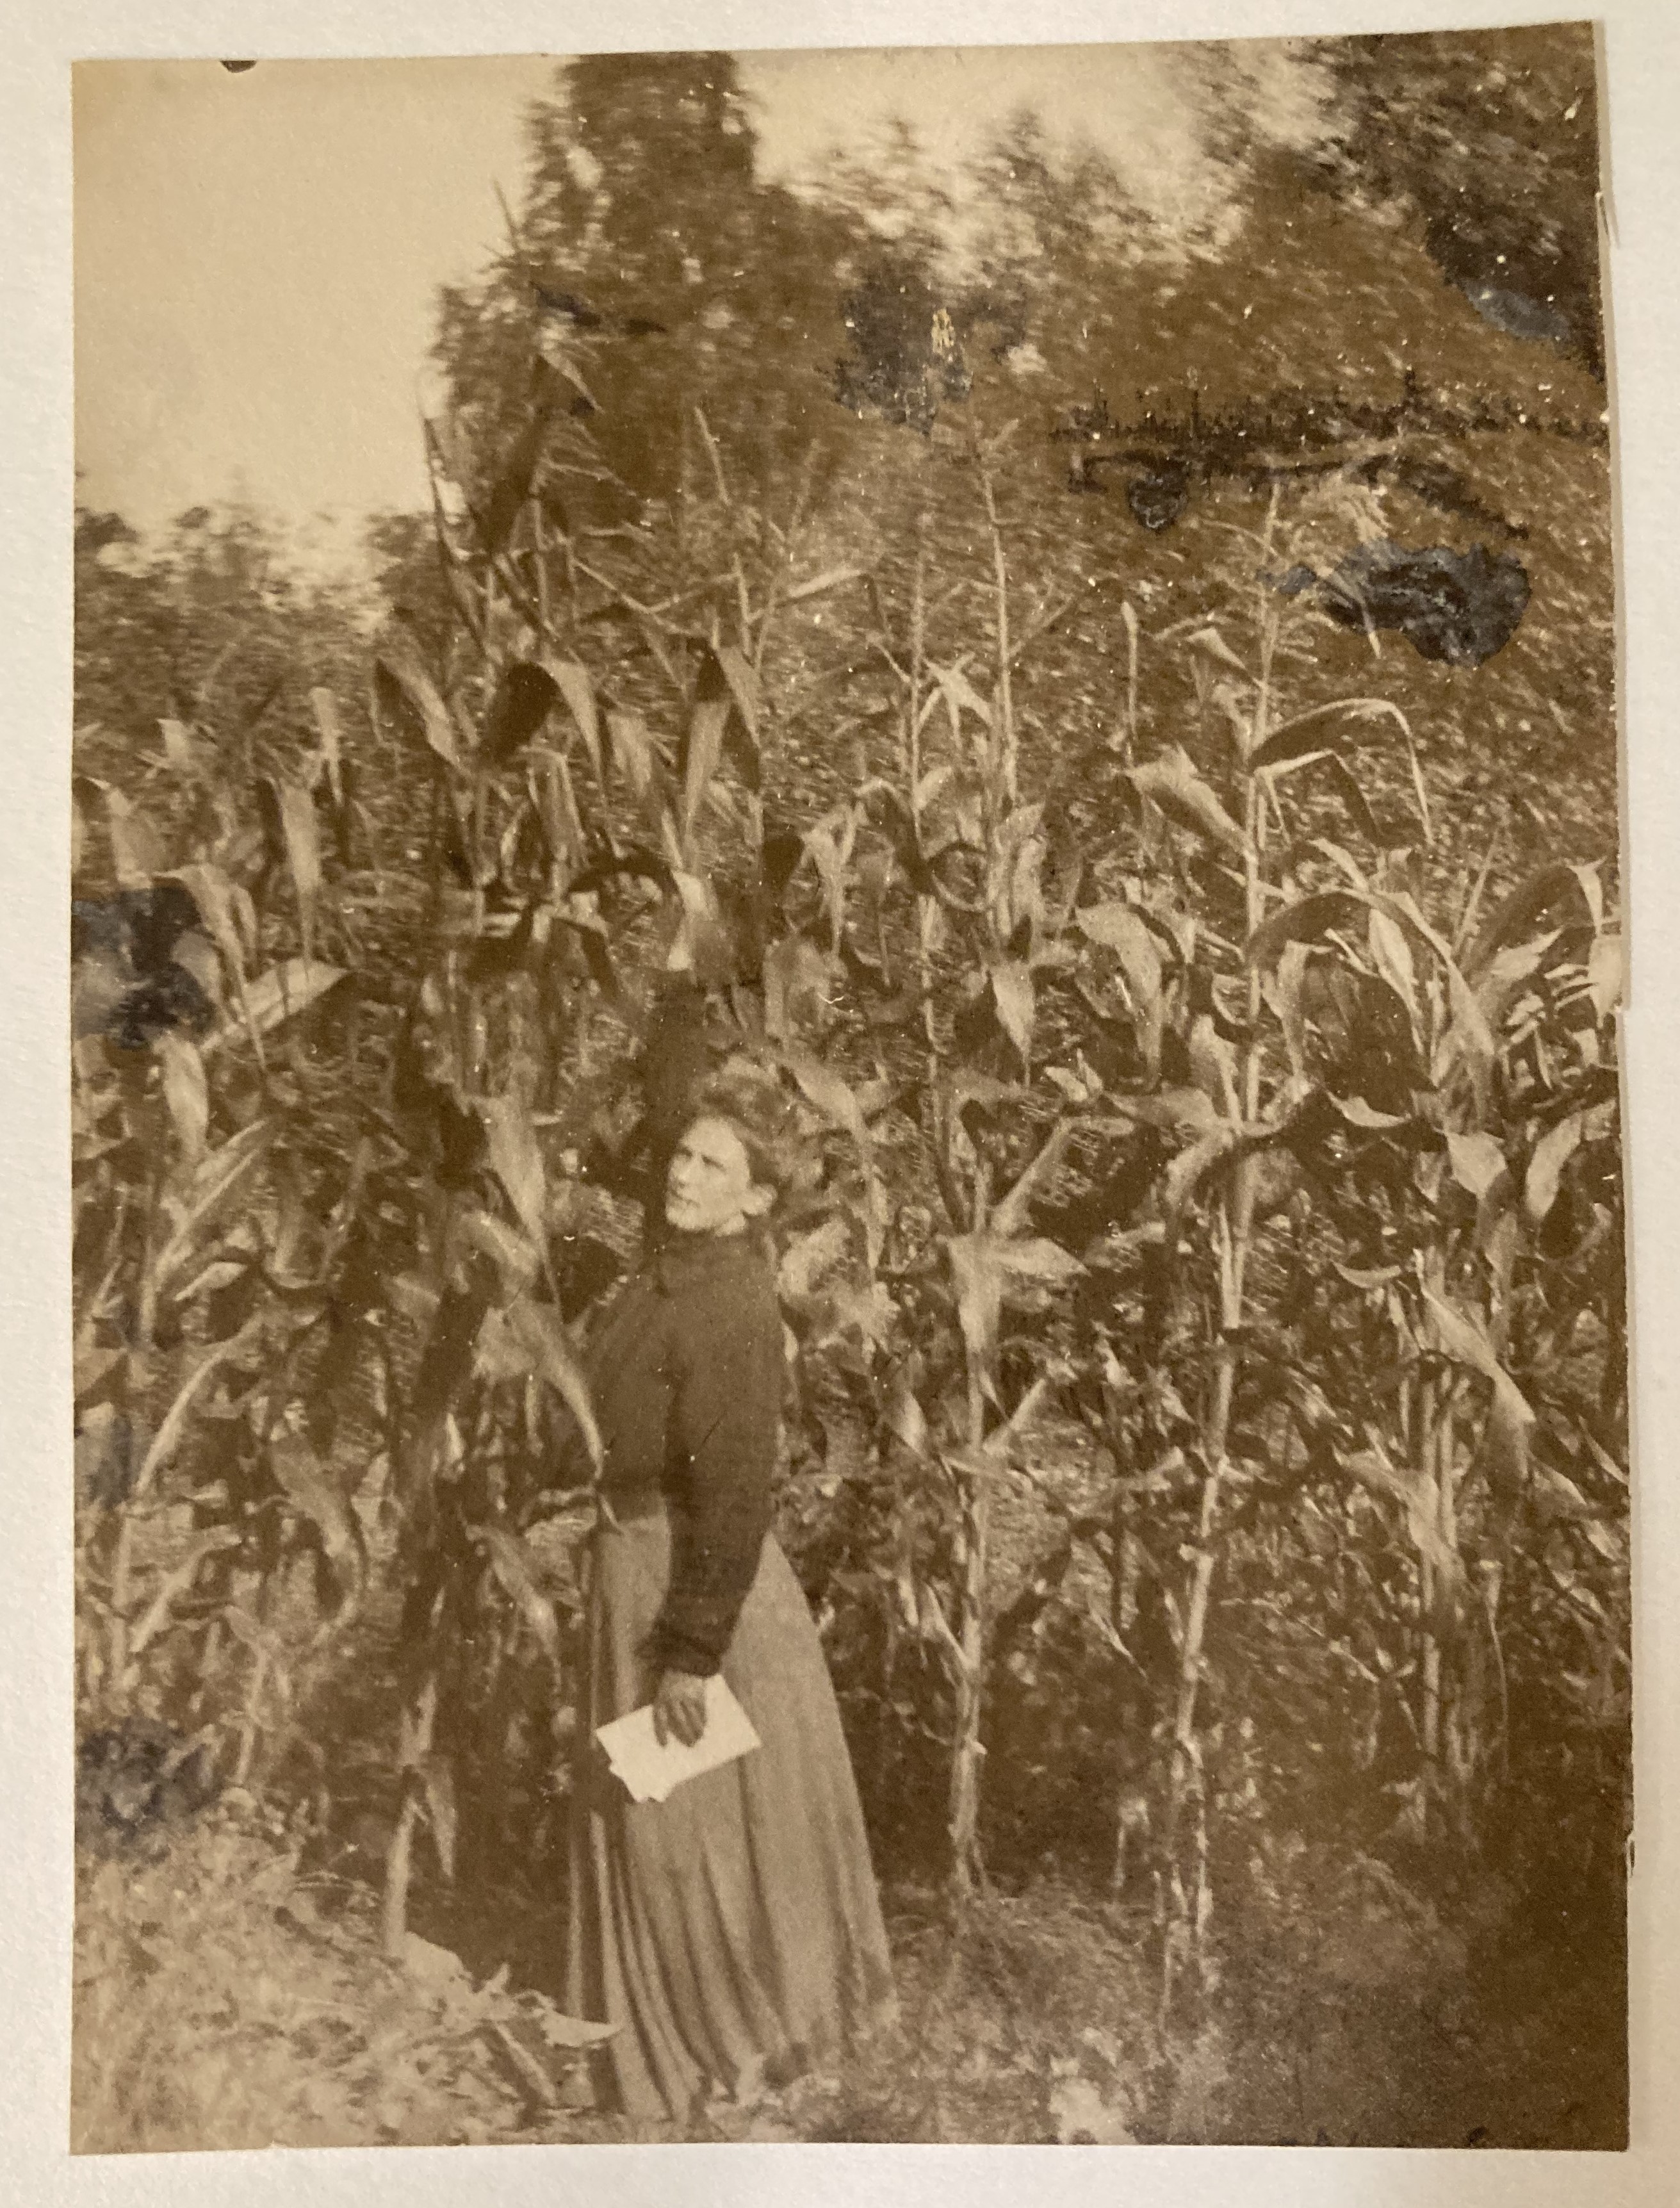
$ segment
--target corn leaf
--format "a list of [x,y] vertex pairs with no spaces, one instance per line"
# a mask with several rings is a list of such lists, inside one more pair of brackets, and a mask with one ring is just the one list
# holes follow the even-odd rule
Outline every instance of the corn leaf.
[[209,1101],[204,1065],[200,1051],[189,1039],[176,1031],[160,1035],[155,1047],[160,1067],[163,1091],[181,1148],[183,1161],[189,1168],[196,1167],[203,1158],[208,1125]]
[[318,824],[312,793],[303,783],[276,780],[273,785],[285,851],[297,904],[303,957],[306,963],[313,957],[315,915],[322,878]]
[[[264,1035],[304,1011],[346,977],[346,969],[293,957],[272,967],[251,983],[244,1007],[248,1030],[255,1035]],[[207,1054],[241,1031],[237,1024],[228,1022],[210,1035],[202,1047]]]
[[398,622],[388,624],[377,649],[375,662],[377,676],[393,689],[417,720],[423,736],[433,752],[448,765],[459,769],[463,760],[455,721],[424,665],[416,639]]
[[321,758],[334,805],[342,805],[344,799],[342,778],[342,737],[336,699],[330,689],[317,686],[309,691],[309,700],[321,744]]
[[604,788],[603,759],[600,723],[592,681],[586,668],[577,659],[544,654],[540,663],[562,698],[583,741],[597,782]]
[[1155,759],[1125,772],[1137,793],[1156,805],[1170,819],[1241,857],[1248,851],[1247,837],[1226,812],[1212,787],[1198,774],[1185,752],[1176,747]]
[[1523,1208],[1530,1226],[1538,1227],[1545,1221],[1557,1197],[1563,1169],[1581,1142],[1583,1131],[1582,1114],[1577,1113],[1568,1115],[1545,1132],[1535,1145],[1524,1179]]
[[484,1124],[490,1165],[507,1193],[534,1250],[546,1246],[546,1168],[533,1124],[522,1101],[513,1095],[483,1099],[478,1107]]
[[561,1398],[576,1422],[595,1473],[598,1476],[604,1461],[604,1452],[588,1381],[555,1306],[521,1297],[510,1306],[506,1318],[509,1329],[530,1356],[533,1370]]
[[504,1527],[485,1525],[471,1529],[474,1539],[483,1545],[495,1576],[551,1663],[558,1666],[560,1659],[559,1629],[552,1604],[540,1586],[535,1558],[524,1541]]

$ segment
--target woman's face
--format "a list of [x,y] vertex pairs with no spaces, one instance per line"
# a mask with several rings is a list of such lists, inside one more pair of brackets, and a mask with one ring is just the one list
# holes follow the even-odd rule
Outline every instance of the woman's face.
[[680,1138],[668,1171],[665,1197],[665,1220],[676,1231],[696,1235],[729,1235],[743,1232],[749,1219],[768,1210],[773,1191],[753,1181],[750,1161],[738,1132],[724,1119],[704,1116],[693,1123]]

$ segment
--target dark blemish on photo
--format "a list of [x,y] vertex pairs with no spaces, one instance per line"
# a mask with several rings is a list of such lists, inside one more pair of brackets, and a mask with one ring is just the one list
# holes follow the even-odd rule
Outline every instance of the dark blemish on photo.
[[101,1034],[122,1049],[147,1049],[159,1036],[178,1029],[195,1037],[208,1032],[215,1011],[201,982],[174,956],[183,938],[197,932],[200,916],[192,897],[181,884],[165,881],[147,888],[120,891],[109,898],[72,901],[72,951],[75,1033]]
[[87,1737],[77,1748],[75,1819],[77,1843],[98,1856],[148,1855],[159,1852],[219,1796],[221,1783],[210,1748],[154,1719],[134,1716]]
[[1191,469],[1184,460],[1171,460],[1128,478],[1125,489],[1126,505],[1139,525],[1155,533],[1165,529],[1182,516],[1190,501]]
[[1331,618],[1349,629],[1401,631],[1425,659],[1474,668],[1500,651],[1516,631],[1530,597],[1530,584],[1523,566],[1509,554],[1492,555],[1479,543],[1462,554],[1441,546],[1413,549],[1385,538],[1352,549],[1327,576],[1299,566],[1278,580],[1277,586],[1287,597],[1311,591]]
[[841,299],[841,316],[849,340],[847,352],[835,366],[832,388],[841,405],[859,416],[913,429],[926,435],[931,431],[941,401],[959,402],[971,387],[955,324],[945,304],[915,264],[883,258]]
[[129,1496],[150,1443],[151,1433],[106,1402],[95,1405],[77,1418],[74,1450],[75,1483],[78,1501],[99,1509],[114,1509]]
[[1466,280],[1458,286],[1478,313],[1492,326],[1513,336],[1533,341],[1549,341],[1561,346],[1569,342],[1573,333],[1571,321],[1553,304],[1492,282]]

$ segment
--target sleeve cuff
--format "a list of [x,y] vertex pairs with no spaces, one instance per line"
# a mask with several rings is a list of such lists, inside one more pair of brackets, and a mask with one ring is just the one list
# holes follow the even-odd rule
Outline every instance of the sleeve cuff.
[[699,1642],[686,1634],[656,1624],[648,1640],[647,1652],[651,1661],[661,1669],[680,1671],[695,1677],[711,1677],[721,1670],[722,1651],[708,1643]]

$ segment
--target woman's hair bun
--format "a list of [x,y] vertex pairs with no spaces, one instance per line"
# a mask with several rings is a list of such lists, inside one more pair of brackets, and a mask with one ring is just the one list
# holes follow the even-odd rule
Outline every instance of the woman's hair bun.
[[782,1193],[800,1179],[803,1145],[798,1117],[776,1077],[747,1059],[731,1059],[693,1086],[689,1096],[688,1120],[715,1117],[733,1125],[747,1153],[755,1181]]

